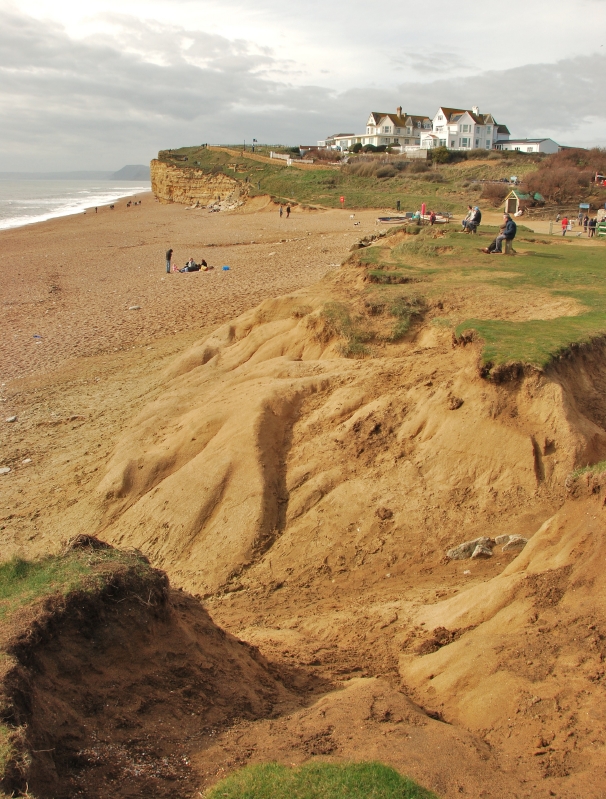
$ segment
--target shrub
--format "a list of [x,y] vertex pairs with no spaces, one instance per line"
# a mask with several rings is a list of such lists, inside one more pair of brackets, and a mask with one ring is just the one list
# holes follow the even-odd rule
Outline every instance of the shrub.
[[409,171],[414,174],[418,174],[423,173],[429,171],[430,167],[426,162],[422,161],[413,161],[410,166]]
[[484,185],[481,197],[491,203],[494,207],[498,207],[510,191],[510,189],[508,185],[500,183],[489,183]]
[[436,163],[449,163],[452,159],[452,153],[447,147],[443,146],[435,149],[431,151],[431,156],[432,160]]
[[376,177],[382,179],[395,177],[397,174],[396,170],[391,165],[387,165],[378,169],[376,173]]
[[425,181],[432,183],[443,183],[447,181],[442,174],[438,172],[431,172],[424,177]]
[[371,144],[367,144],[362,148],[362,152],[366,153],[373,152],[377,152],[377,148],[373,145]]
[[353,146],[351,150],[352,152],[357,154],[358,153],[363,149],[363,145],[359,142],[358,142],[353,145]]
[[572,166],[564,167],[546,165],[535,172],[528,175],[525,181],[525,189],[532,194],[538,192],[547,200],[553,202],[563,202],[583,199],[592,181],[593,173],[586,170],[581,170]]
[[408,168],[409,164],[409,162],[404,160],[394,161],[393,166],[394,168],[399,171],[404,171]]

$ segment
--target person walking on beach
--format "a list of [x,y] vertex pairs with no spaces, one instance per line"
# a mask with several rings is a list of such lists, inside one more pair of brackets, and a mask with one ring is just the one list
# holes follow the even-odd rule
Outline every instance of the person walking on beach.
[[568,228],[569,221],[567,217],[565,215],[561,221],[562,229],[562,235],[565,236]]
[[280,204],[279,213],[280,218],[282,218],[283,214],[283,206],[281,205]]
[[595,233],[597,225],[597,218],[592,218],[588,220],[588,238],[593,238],[595,235]]
[[166,253],[166,273],[170,275],[171,269],[171,263],[173,251],[171,247]]
[[289,218],[291,210],[290,205],[287,205],[286,210],[286,215],[287,219]]

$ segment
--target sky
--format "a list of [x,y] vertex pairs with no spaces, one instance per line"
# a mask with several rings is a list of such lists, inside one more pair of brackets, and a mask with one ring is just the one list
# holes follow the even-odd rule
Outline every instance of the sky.
[[434,115],[440,105],[469,108],[475,105],[508,126],[514,137],[548,136],[565,145],[606,147],[606,0],[583,0],[575,5],[563,0],[525,0],[459,4],[438,0],[426,5],[413,0],[350,0],[342,6],[311,0],[301,4],[275,0],[169,0],[0,0],[0,171],[107,169],[148,162],[161,149],[195,144],[248,142],[309,144],[336,132],[363,133],[369,111],[393,111],[401,105],[406,113]]

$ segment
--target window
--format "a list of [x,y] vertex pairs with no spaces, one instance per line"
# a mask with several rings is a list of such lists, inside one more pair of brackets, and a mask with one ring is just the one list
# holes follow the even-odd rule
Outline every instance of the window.
[[492,126],[488,125],[487,124],[486,129],[487,134],[490,134],[491,132],[491,127]]
[[399,134],[400,132],[400,128],[396,127],[394,131],[395,134]]
[[443,119],[444,119],[442,115],[439,115],[438,117],[438,121],[443,121]]
[[481,140],[477,139],[475,141],[475,146],[477,149],[480,145],[480,141]]
[[406,130],[407,134],[410,135],[412,134],[412,129],[411,127],[407,127]]
[[491,149],[491,145],[489,141],[487,141],[486,144],[486,149]]
[[459,146],[466,148],[470,146],[470,140],[468,137],[464,137],[459,140]]
[[533,148],[531,147],[527,147],[527,152],[533,152]]
[[518,146],[516,146],[515,149],[516,151],[520,151],[520,147]]
[[399,139],[400,138],[395,138],[393,143],[397,145],[399,145],[400,144]]
[[451,148],[454,148],[455,146],[455,140],[451,140],[450,144]]
[[446,147],[447,143],[447,140],[445,139],[440,139],[439,142],[439,146],[442,147]]

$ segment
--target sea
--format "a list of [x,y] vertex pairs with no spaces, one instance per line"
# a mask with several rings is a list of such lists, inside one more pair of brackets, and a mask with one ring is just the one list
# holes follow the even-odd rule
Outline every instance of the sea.
[[86,209],[109,205],[121,198],[151,191],[151,183],[143,181],[98,180],[85,179],[0,179],[0,230],[18,227],[60,217],[81,213]]

